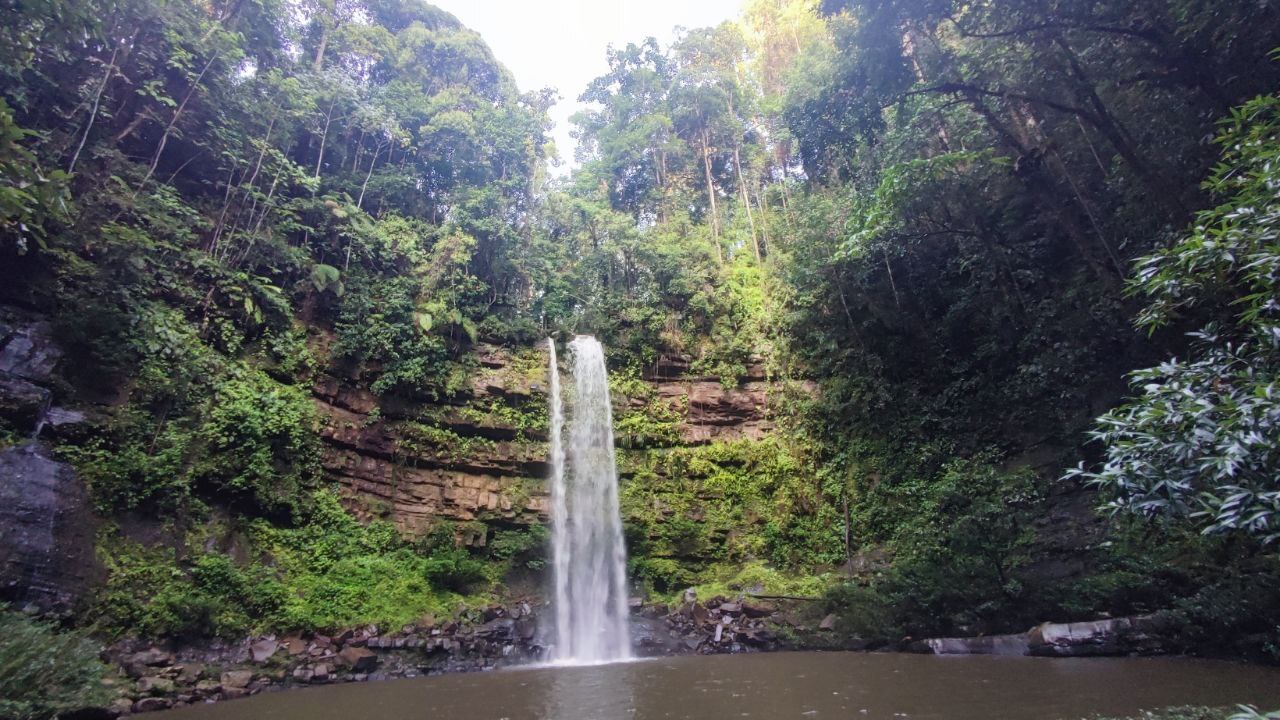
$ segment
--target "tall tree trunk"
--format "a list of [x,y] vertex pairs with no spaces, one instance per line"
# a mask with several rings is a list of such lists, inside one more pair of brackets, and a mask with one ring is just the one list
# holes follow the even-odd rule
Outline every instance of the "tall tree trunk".
[[313,61],[313,71],[319,74],[323,69],[324,59],[331,30],[328,24],[321,20],[322,32]]
[[701,132],[702,142],[702,152],[706,186],[710,207],[713,238],[718,264],[723,265],[724,260],[719,238],[719,219],[714,187],[711,170],[710,155],[708,134],[705,128]]
[[741,167],[739,148],[735,145],[733,155],[740,193],[743,205],[747,215],[755,257],[758,265],[762,260],[760,246],[753,214]]

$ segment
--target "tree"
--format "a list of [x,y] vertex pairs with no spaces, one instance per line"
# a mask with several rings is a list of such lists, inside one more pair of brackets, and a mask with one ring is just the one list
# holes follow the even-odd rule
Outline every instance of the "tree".
[[1106,462],[1096,472],[1080,468],[1069,474],[1099,486],[1112,497],[1105,509],[1189,523],[1207,533],[1243,533],[1268,544],[1280,540],[1280,303],[1280,250],[1275,241],[1280,225],[1280,96],[1259,97],[1234,111],[1216,140],[1224,156],[1206,185],[1223,204],[1198,214],[1189,237],[1140,261],[1130,290],[1151,299],[1137,323],[1151,331],[1189,317],[1208,315],[1215,320],[1196,333],[1188,355],[1133,373],[1132,385],[1139,395],[1101,418],[1091,436],[1106,446]]

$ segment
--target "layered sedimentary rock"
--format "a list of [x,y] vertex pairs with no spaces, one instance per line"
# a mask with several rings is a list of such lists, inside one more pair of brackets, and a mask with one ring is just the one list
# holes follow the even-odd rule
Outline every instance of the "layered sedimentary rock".
[[[343,486],[348,507],[363,518],[381,517],[392,521],[407,535],[422,535],[440,520],[528,524],[542,521],[549,508],[541,485],[546,467],[546,451],[541,429],[511,421],[524,418],[546,397],[538,384],[512,367],[513,355],[497,347],[483,346],[477,350],[478,368],[467,391],[447,403],[433,404],[383,400],[349,380],[325,374],[312,389],[324,423],[320,433],[327,444],[322,461],[327,474]],[[482,532],[467,540],[484,543]]]
[[[474,351],[477,364],[466,391],[442,403],[417,403],[378,397],[351,379],[323,374],[314,385],[314,395],[325,424],[321,432],[327,446],[322,460],[327,474],[343,486],[348,507],[363,518],[385,517],[410,536],[426,533],[437,521],[478,522],[507,526],[544,522],[548,514],[546,420],[542,413],[546,405],[545,357],[542,349],[518,352],[483,344]],[[682,444],[703,444],[717,440],[760,439],[775,428],[766,408],[768,387],[761,364],[754,364],[736,387],[726,388],[718,379],[690,374],[688,357],[665,357],[644,375],[657,400],[682,415],[679,432]],[[471,542],[484,543],[484,533],[472,530]]]
[[717,378],[692,374],[689,357],[665,355],[644,376],[645,380],[653,384],[660,398],[673,407],[687,407],[681,429],[681,439],[688,444],[702,444],[718,440],[750,439],[759,440],[775,428],[767,410],[769,384],[766,380],[763,363],[757,362],[750,364],[745,375],[736,386],[727,387]]

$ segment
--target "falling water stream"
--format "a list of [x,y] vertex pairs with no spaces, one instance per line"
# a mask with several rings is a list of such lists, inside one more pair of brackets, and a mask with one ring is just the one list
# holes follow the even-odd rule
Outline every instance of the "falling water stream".
[[594,664],[630,659],[625,571],[626,559],[619,510],[616,461],[613,439],[611,404],[603,348],[593,336],[578,336],[569,344],[573,362],[573,387],[568,452],[561,439],[564,414],[554,342],[550,341],[551,412],[550,449],[552,472],[552,554],[556,639],[552,654],[554,663],[566,665]]

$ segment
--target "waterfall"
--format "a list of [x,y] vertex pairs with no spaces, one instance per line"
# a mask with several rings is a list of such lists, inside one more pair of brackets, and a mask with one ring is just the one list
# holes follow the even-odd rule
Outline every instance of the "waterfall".
[[556,636],[552,660],[561,664],[588,664],[629,659],[630,655],[625,570],[626,561],[619,508],[615,450],[613,440],[611,402],[602,345],[591,336],[577,336],[571,344],[574,388],[567,460],[562,438],[564,417],[554,342],[549,340],[550,353],[552,504],[552,549]]

